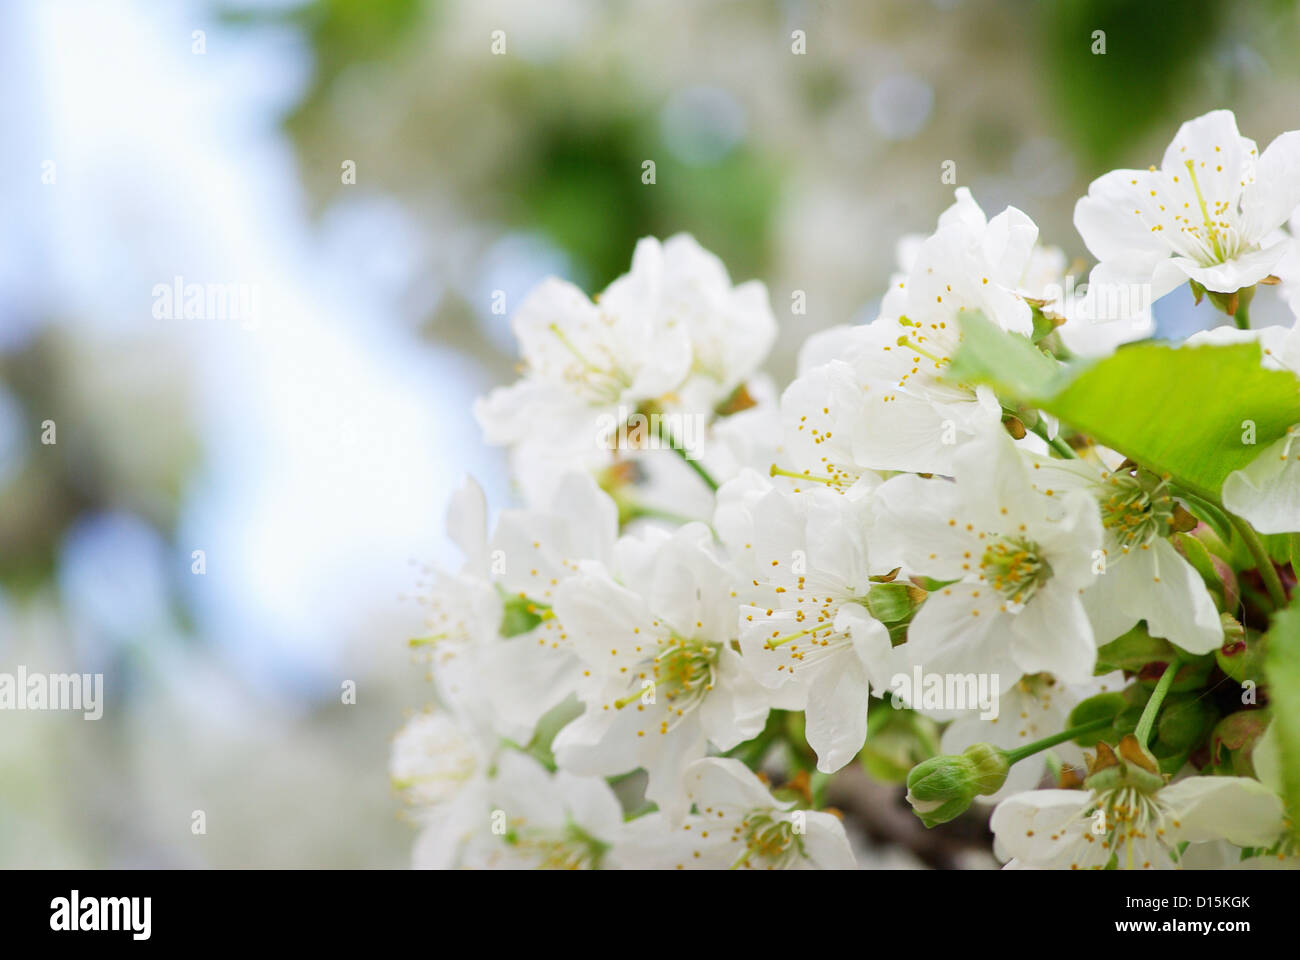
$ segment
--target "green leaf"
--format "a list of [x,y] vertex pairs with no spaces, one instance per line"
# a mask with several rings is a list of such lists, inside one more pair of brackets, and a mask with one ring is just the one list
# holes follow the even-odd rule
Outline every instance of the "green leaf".
[[1119,637],[1099,647],[1097,655],[1096,675],[1103,675],[1118,669],[1136,673],[1149,663],[1168,663],[1178,655],[1173,645],[1164,639],[1149,635],[1144,620]]
[[1286,564],[1290,562],[1294,534],[1284,533],[1260,536],[1270,557],[1278,564]]
[[961,319],[962,342],[948,369],[948,379],[960,382],[988,384],[996,389],[1005,406],[1013,399],[1022,399],[1037,407],[1039,397],[1049,395],[1065,380],[1066,369],[1023,336],[1005,332],[978,313],[967,313]]
[[1297,829],[1295,814],[1300,811],[1300,609],[1294,600],[1289,607],[1275,614],[1268,635],[1266,669],[1269,682],[1268,694],[1280,754],[1283,791],[1288,809],[1292,815],[1293,829]]
[[[1003,331],[982,316],[973,313],[962,318],[963,342],[950,368],[949,380],[992,385],[1002,401],[1030,403],[1157,473],[1168,473],[1194,494],[1216,501],[1225,477],[1249,464],[1266,445],[1283,436],[1290,425],[1300,422],[1300,379],[1288,371],[1263,369],[1259,344],[1247,343],[1224,346],[1177,347],[1149,342],[1124,346],[1104,359],[1061,366],[1039,351],[1023,337]],[[1242,443],[1247,420],[1254,424],[1254,444]]]
[[[1077,704],[1070,714],[1066,724],[1067,728],[1079,726],[1104,718],[1116,718],[1126,709],[1128,702],[1124,693],[1119,691],[1109,691],[1086,699]],[[1091,749],[1095,747],[1098,741],[1110,738],[1113,733],[1113,727],[1109,730],[1089,733],[1075,738],[1073,742],[1083,747]]]

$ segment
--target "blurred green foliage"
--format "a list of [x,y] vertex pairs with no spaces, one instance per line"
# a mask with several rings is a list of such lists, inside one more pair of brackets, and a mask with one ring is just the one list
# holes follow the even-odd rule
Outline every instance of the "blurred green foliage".
[[277,9],[248,8],[236,3],[222,8],[221,18],[228,24],[252,26],[270,24],[293,27],[301,31],[316,56],[315,68],[311,85],[288,121],[290,127],[299,122],[322,100],[327,98],[339,76],[356,63],[380,60],[389,55],[429,11],[436,11],[437,5],[426,0],[315,0],[300,6]]
[[[1072,138],[1073,146],[1090,165],[1100,169],[1115,165],[1128,147],[1180,105],[1180,90],[1188,86],[1196,67],[1208,54],[1232,5],[1216,0],[1054,0],[1034,4],[1040,11],[1042,73],[1064,115],[1059,127]],[[1104,31],[1105,53],[1093,53],[1095,31]]]
[[[548,113],[558,121],[542,128],[534,159],[514,186],[521,203],[513,213],[517,226],[540,229],[575,259],[592,291],[602,288],[627,269],[636,240],[647,235],[664,236],[686,230],[721,257],[738,280],[759,276],[766,270],[772,205],[780,180],[773,166],[748,149],[737,148],[716,165],[690,168],[670,155],[659,140],[653,116],[645,112],[620,117],[562,122],[562,112]],[[643,161],[655,161],[655,184],[642,183]]]
[[[570,256],[575,279],[594,291],[626,269],[636,239],[688,230],[726,262],[737,280],[770,273],[774,207],[785,179],[781,151],[745,140],[711,166],[689,166],[669,153],[659,131],[663,92],[651,94],[615,71],[596,82],[574,62],[537,63],[510,57],[498,71],[475,76],[464,95],[482,102],[487,123],[506,115],[525,132],[525,148],[481,163],[456,184],[460,197],[486,224],[544,234]],[[1014,23],[1018,54],[1047,93],[1051,118],[998,117],[994,103],[972,134],[993,167],[1010,163],[1010,147],[1029,129],[1053,128],[1074,150],[1082,170],[1152,162],[1132,150],[1157,130],[1166,138],[1179,120],[1216,106],[1241,75],[1232,51],[1242,43],[1285,59],[1290,44],[1284,21],[1294,22],[1294,0],[987,0],[978,7],[1002,8],[997,18],[970,14],[962,43],[980,48],[979,24]],[[331,141],[328,105],[340,77],[357,65],[397,63],[403,56],[429,57],[447,4],[442,0],[321,0],[279,10],[251,9],[237,0],[224,0],[229,21],[296,27],[316,54],[312,83],[285,123],[304,148],[304,166],[312,167],[312,145]],[[443,149],[473,155],[475,143],[438,143],[434,153],[420,152],[419,136],[466,124],[465,115],[444,101],[436,107],[400,85],[384,93],[413,126],[405,135],[430,171],[440,169]],[[821,116],[857,92],[850,73],[813,59],[793,76],[812,115]],[[862,48],[904,40],[923,23],[905,0],[881,0],[880,9],[863,18]],[[397,162],[383,187],[414,200],[431,186]],[[735,14],[766,18],[778,30],[780,5],[756,4]],[[642,163],[651,158],[658,164],[654,187],[641,183]],[[325,202],[336,170],[316,182]],[[1096,52],[1097,31],[1104,32],[1105,53]],[[1205,83],[1209,64],[1221,87]]]
[[[508,227],[543,233],[571,258],[577,279],[596,291],[627,270],[635,243],[640,237],[688,231],[722,258],[738,280],[761,276],[769,267],[768,251],[773,207],[781,177],[774,161],[742,143],[712,166],[688,166],[669,153],[659,132],[659,106],[615,76],[596,98],[575,86],[564,65],[540,65],[514,59],[479,91],[485,101],[507,106],[520,125],[529,129],[530,148],[523,154],[497,160],[501,168],[493,179],[508,188],[508,197],[483,198],[485,206]],[[228,10],[225,19],[234,23],[287,25],[300,29],[316,55],[315,72],[306,94],[285,121],[290,132],[303,133],[319,121],[337,79],[351,67],[397,55],[404,38],[418,30],[437,30],[438,4],[430,0],[321,0],[285,11]],[[656,161],[656,184],[642,183],[643,161]],[[436,155],[428,157],[431,168],[439,163]]]

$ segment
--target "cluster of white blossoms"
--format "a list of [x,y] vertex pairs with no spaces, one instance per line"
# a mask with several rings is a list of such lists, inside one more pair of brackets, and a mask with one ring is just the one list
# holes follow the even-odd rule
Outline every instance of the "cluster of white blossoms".
[[[1300,327],[1249,328],[1256,285],[1278,286],[1282,303],[1299,302],[1300,260],[1288,224],[1300,204],[1300,133],[1286,133],[1261,154],[1223,110],[1183,124],[1159,167],[1103,175],[1076,206],[1075,223],[1097,261],[1086,292],[1066,285],[1066,258],[1014,207],[989,218],[964,187],[929,237],[907,238],[874,322],[819,332],[801,350],[797,378],[779,393],[760,373],[777,327],[762,283],[733,284],[723,264],[686,235],[638,243],[630,271],[594,298],[556,278],[540,284],[512,314],[523,357],[521,377],[475,407],[489,443],[505,445],[523,505],[495,518],[473,480],[454,496],[447,523],[465,562],[428,585],[429,631],[410,643],[429,667],[433,701],[395,736],[390,772],[419,828],[417,867],[848,868],[855,863],[833,782],[891,717],[908,710],[940,735],[909,746],[917,761],[896,778],[927,827],[990,808],[996,855],[1014,867],[1133,867],[1300,862],[1285,786],[1300,749],[1299,689],[1275,670],[1300,625],[1287,619],[1300,548]],[[1151,302],[1184,282],[1219,308],[1224,325],[1179,344],[1152,343]],[[1194,375],[1224,369],[1234,382]]]

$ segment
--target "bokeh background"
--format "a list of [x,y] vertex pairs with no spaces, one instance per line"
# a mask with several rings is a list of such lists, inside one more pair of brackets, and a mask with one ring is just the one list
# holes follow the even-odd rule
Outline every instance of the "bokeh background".
[[[512,378],[516,358],[506,318],[491,311],[494,290],[512,307],[538,278],[557,272],[594,291],[625,269],[637,237],[689,231],[724,258],[735,278],[766,280],[782,330],[768,370],[784,381],[805,335],[830,324],[871,319],[903,234],[929,230],[953,194],[939,174],[946,160],[990,214],[1014,203],[1038,221],[1045,240],[1086,257],[1071,223],[1074,200],[1107,168],[1155,163],[1181,120],[1226,105],[1261,146],[1300,123],[1300,18],[1295,0],[801,0],[267,0],[263,2],[10,0],[0,6],[0,645],[0,669],[103,672],[106,713],[95,723],[70,714],[0,712],[0,866],[404,866],[412,838],[385,777],[389,736],[427,694],[403,644],[423,620],[414,596],[421,565],[457,561],[440,530],[446,498],[467,472],[479,476],[497,508],[512,500],[501,454],[482,445],[469,409],[475,395]],[[854,827],[868,863],[895,866],[991,865],[976,836],[968,850],[941,848],[889,812]],[[153,287],[175,279],[256,286],[261,320],[157,318]],[[1210,320],[1181,293],[1159,304],[1162,329],[1181,332]],[[807,292],[808,314],[790,314],[794,289]],[[43,421],[56,421],[57,443],[40,443]],[[207,835],[191,833],[193,811],[205,811]],[[1283,319],[1257,300],[1255,322]],[[640,181],[646,159],[658,166],[653,187]],[[505,31],[506,54],[490,52],[496,30]],[[805,32],[806,53],[792,53],[793,31]],[[345,682],[356,683],[356,704],[341,702]]]

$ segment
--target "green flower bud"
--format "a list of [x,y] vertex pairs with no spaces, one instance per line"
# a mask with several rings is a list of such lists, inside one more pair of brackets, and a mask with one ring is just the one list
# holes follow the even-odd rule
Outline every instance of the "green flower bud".
[[[1236,575],[1228,562],[1210,549],[1206,542],[1221,544],[1216,534],[1204,523],[1190,531],[1175,534],[1169,539],[1181,555],[1192,565],[1216,599],[1220,601],[1221,609],[1236,610],[1240,597],[1239,586]],[[1224,613],[1225,623],[1232,617]]]
[[[1228,545],[1233,538],[1227,517],[1217,511],[1205,514],[1200,524],[1186,535],[1195,539],[1205,548],[1208,553],[1222,563],[1230,572],[1234,555],[1233,551]],[[1222,576],[1222,569],[1217,562],[1214,567]],[[1234,574],[1232,580],[1234,591],[1236,588],[1236,579]]]
[[1246,777],[1256,777],[1253,762],[1253,750],[1268,726],[1270,717],[1267,711],[1257,710],[1242,710],[1225,717],[1216,725],[1211,736],[1211,759],[1215,767],[1222,773]]
[[1220,669],[1230,678],[1240,683],[1250,680],[1260,684],[1264,681],[1263,666],[1266,653],[1266,644],[1264,636],[1248,634],[1242,626],[1234,620],[1231,627],[1225,620],[1225,637],[1223,645],[1215,652],[1215,659]]
[[[1214,658],[1209,654],[1196,657],[1191,657],[1183,654],[1169,689],[1171,693],[1177,693],[1193,691],[1198,692],[1202,691],[1214,666]],[[1164,672],[1168,662],[1153,662],[1146,665],[1138,674],[1138,684],[1154,691]]]
[[[874,618],[886,624],[910,619],[919,603],[914,594],[920,592],[915,586],[908,582],[873,583],[866,597],[865,606]],[[923,592],[920,599],[924,599]]]
[[1170,754],[1188,752],[1200,744],[1209,733],[1219,717],[1219,711],[1210,700],[1195,692],[1181,695],[1171,694],[1164,702],[1156,728],[1157,741],[1166,751],[1154,751],[1158,754],[1164,752]]
[[907,800],[927,828],[951,821],[968,809],[976,796],[996,793],[1005,782],[1010,766],[1004,751],[988,743],[976,743],[958,755],[941,755],[922,762],[913,768],[907,778]]
[[1173,751],[1169,748],[1157,743],[1156,748],[1153,752],[1158,762],[1158,772],[1171,777],[1179,772],[1188,762],[1189,756],[1188,751]]
[[1221,622],[1224,633],[1224,647],[1237,642],[1246,641],[1246,631],[1244,626],[1230,614],[1225,612],[1220,614]]

